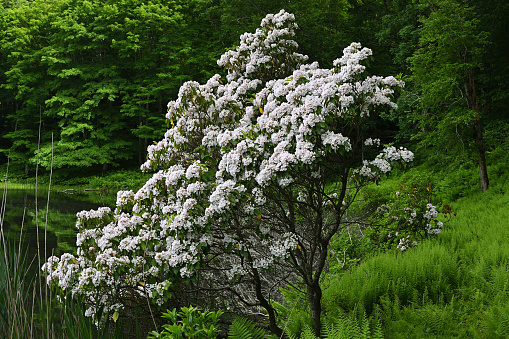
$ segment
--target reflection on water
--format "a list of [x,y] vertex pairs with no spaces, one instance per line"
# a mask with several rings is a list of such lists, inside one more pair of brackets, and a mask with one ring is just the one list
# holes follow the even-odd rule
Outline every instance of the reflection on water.
[[[36,257],[38,244],[42,261],[45,261],[45,251],[47,257],[53,254],[59,256],[65,252],[76,253],[76,213],[83,210],[96,209],[101,206],[115,207],[115,193],[91,192],[69,190],[63,191],[51,190],[48,204],[48,190],[38,189],[36,198],[35,189],[6,189],[5,212],[2,222],[4,234],[9,243],[18,247],[21,237],[21,247],[26,250],[27,258],[29,262]],[[37,233],[40,238],[38,242]],[[2,203],[2,210],[5,208]]]

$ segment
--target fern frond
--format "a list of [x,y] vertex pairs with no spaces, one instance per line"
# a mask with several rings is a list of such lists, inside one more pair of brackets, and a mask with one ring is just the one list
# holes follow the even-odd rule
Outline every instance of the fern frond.
[[[353,312],[354,314],[347,315],[344,311],[340,311],[335,319],[330,319],[323,324],[322,327],[323,334],[322,335],[324,339],[383,339],[383,336],[380,323],[376,322],[376,326],[371,334],[370,319],[367,318],[363,309],[360,309]],[[302,335],[300,339],[304,339]],[[312,338],[305,338],[310,339]]]
[[264,339],[268,337],[267,333],[263,329],[256,326],[253,322],[248,319],[242,318],[235,318],[229,328],[228,337],[230,339]]
[[373,339],[382,339],[384,338],[382,330],[381,323],[380,321],[377,321],[373,331],[372,338]]
[[301,339],[317,339],[317,337],[315,335],[313,330],[309,326],[305,326],[304,330],[301,335],[300,338]]

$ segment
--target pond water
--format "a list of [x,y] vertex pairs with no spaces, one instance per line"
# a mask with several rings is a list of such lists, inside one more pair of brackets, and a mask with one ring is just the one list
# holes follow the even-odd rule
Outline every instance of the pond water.
[[3,213],[0,220],[6,240],[17,249],[21,242],[21,247],[26,254],[28,262],[35,258],[36,262],[38,243],[41,256],[41,261],[45,261],[44,257],[48,257],[53,254],[59,256],[65,252],[76,253],[76,238],[77,230],[75,226],[77,212],[84,210],[96,209],[101,206],[108,206],[113,208],[115,204],[116,192],[107,193],[96,191],[91,192],[70,189],[62,191],[52,189],[49,193],[49,203],[48,199],[48,189],[38,189],[36,194],[35,188],[19,189],[8,188],[4,193],[1,209]]

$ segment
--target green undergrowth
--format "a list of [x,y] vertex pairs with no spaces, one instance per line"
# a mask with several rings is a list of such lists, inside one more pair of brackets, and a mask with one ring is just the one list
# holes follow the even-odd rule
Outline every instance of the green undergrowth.
[[[331,317],[339,310],[352,311],[361,304],[370,315],[382,320],[384,335],[391,338],[445,338],[454,337],[477,338],[505,338],[509,336],[509,181],[501,181],[505,174],[493,175],[492,187],[486,193],[475,193],[451,203],[452,209],[458,215],[444,226],[442,234],[437,238],[423,241],[416,247],[403,252],[393,250],[368,259],[347,273],[327,275],[324,284],[323,306],[326,314]],[[397,188],[400,183],[393,183],[393,188]]]

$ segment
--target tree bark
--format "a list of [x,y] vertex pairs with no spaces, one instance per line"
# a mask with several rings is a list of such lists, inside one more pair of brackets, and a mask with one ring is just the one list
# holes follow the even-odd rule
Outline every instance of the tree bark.
[[476,95],[476,88],[473,73],[469,69],[468,74],[470,93],[470,100],[469,100],[471,108],[477,112],[477,116],[473,126],[474,132],[474,138],[477,150],[479,171],[480,173],[480,181],[482,193],[489,189],[489,182],[486,161],[484,141],[483,134],[483,128],[481,120],[479,116],[480,113]]
[[322,291],[320,286],[317,280],[315,280],[312,285],[308,285],[307,288],[308,299],[311,310],[311,314],[314,322],[314,332],[317,337],[321,338],[321,303]]
[[483,137],[483,131],[482,124],[478,116],[474,125],[475,141],[477,149],[478,159],[478,163],[480,175],[480,181],[482,193],[489,189],[489,181],[486,162],[485,149]]
[[262,307],[264,307],[268,314],[269,320],[269,330],[273,333],[280,338],[283,336],[283,331],[277,324],[276,315],[274,309],[270,303],[264,296],[262,290],[262,283],[259,275],[257,269],[252,269],[253,276],[255,283],[255,290],[256,296]]

